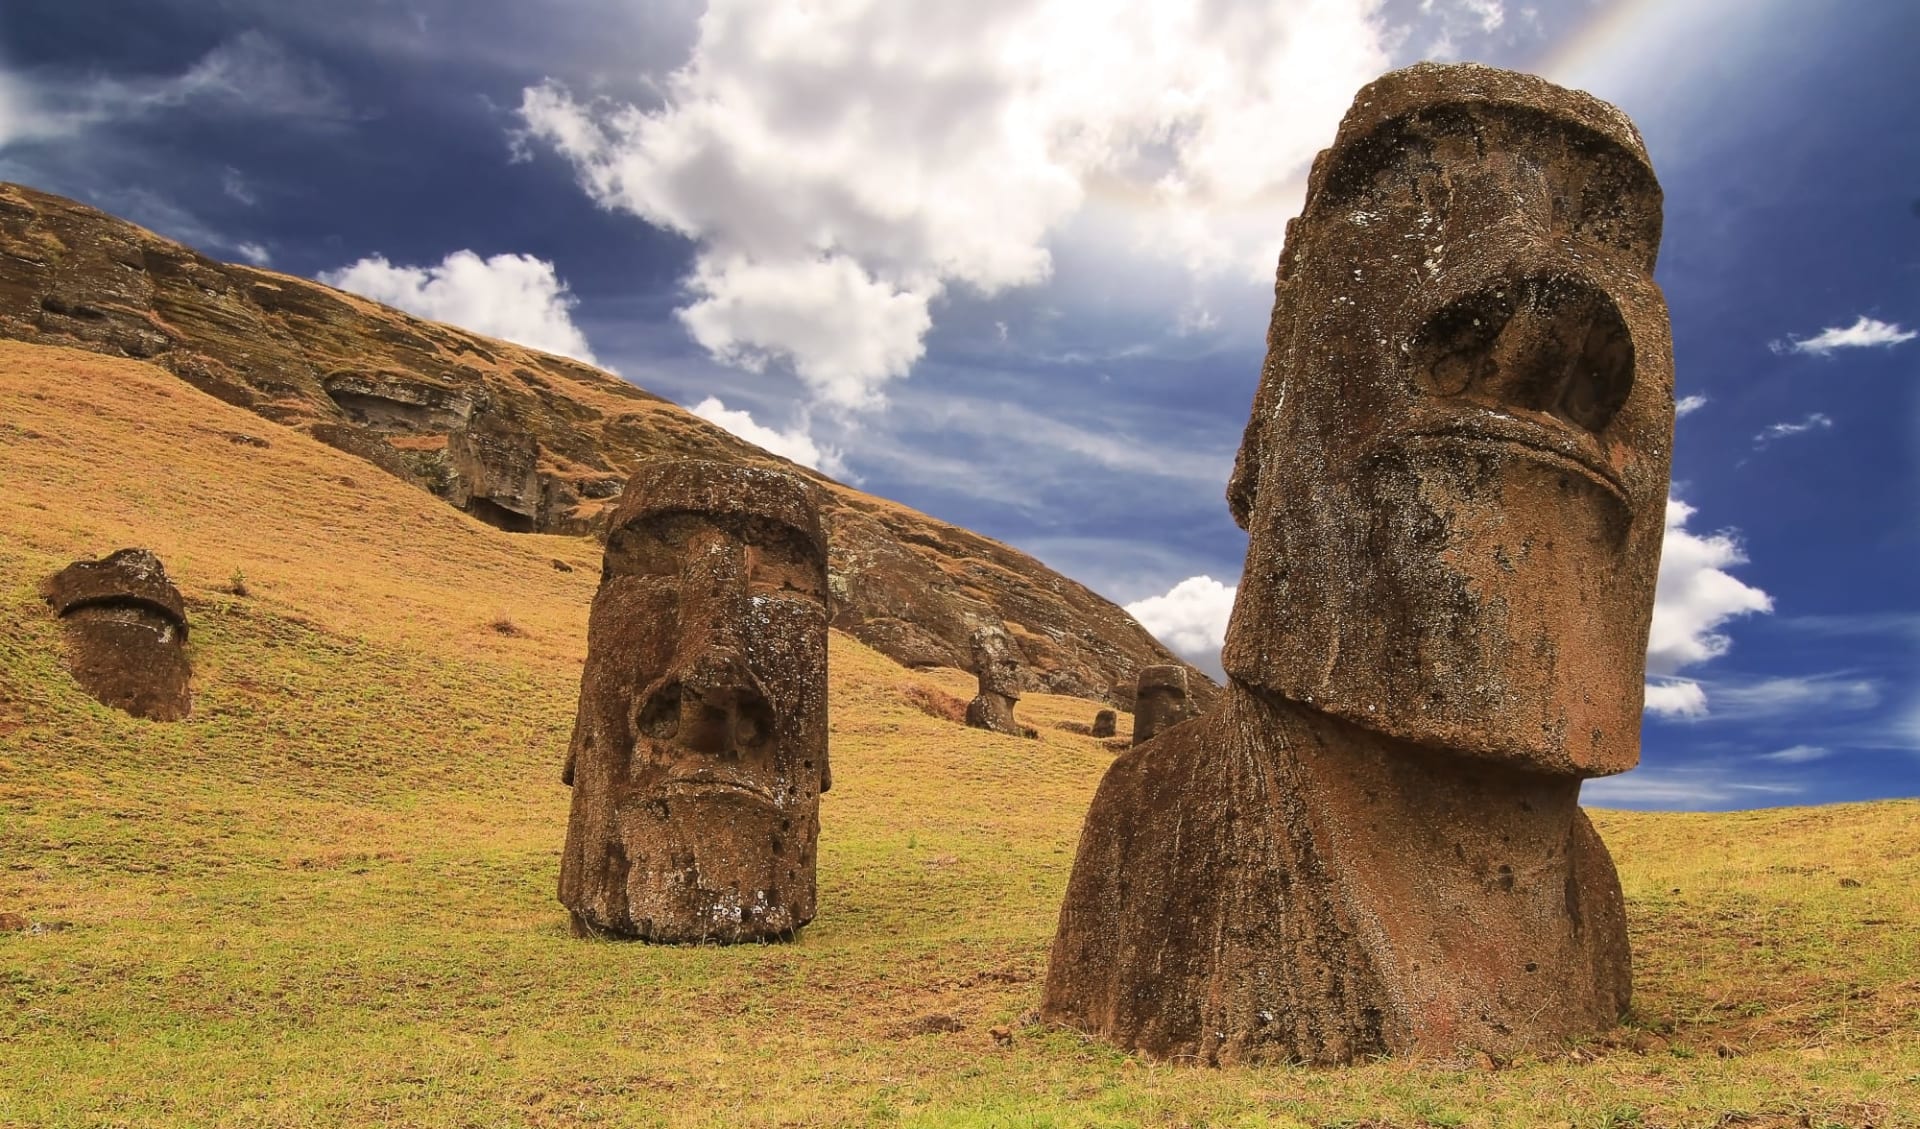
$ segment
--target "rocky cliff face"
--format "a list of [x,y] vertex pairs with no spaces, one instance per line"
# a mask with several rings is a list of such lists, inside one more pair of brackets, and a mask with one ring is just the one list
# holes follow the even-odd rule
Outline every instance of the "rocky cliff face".
[[[150,360],[203,391],[356,455],[505,531],[591,535],[637,463],[657,458],[690,457],[781,466],[816,479],[825,487],[836,626],[906,665],[972,668],[968,639],[979,622],[1003,620],[1020,651],[1032,689],[1129,701],[1138,668],[1177,660],[1117,606],[1007,546],[843,485],[770,454],[625,381],[584,364],[420,319],[303,279],[218,261],[75,202],[16,185],[0,184],[0,336]],[[1213,687],[1196,670],[1194,683],[1207,698]]]

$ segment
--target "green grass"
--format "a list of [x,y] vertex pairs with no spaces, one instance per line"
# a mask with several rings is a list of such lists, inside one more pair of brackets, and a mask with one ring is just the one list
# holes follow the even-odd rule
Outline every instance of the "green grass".
[[[177,422],[235,412],[173,382],[170,403],[141,402],[139,432],[113,402],[64,422],[59,444],[23,437],[44,385],[1,368],[0,451],[0,911],[59,929],[0,933],[0,1126],[807,1126],[1920,1126],[1920,803],[1904,802],[1719,815],[1596,814],[1627,889],[1638,983],[1631,1023],[1594,1044],[1470,1069],[1401,1060],[1338,1070],[1273,1067],[1200,1070],[1141,1061],[1030,1021],[1081,817],[1112,751],[1055,723],[1090,720],[1095,704],[1035,694],[1018,706],[1041,740],[1007,739],[954,726],[915,704],[971,691],[959,672],[910,673],[839,635],[832,640],[834,790],[823,800],[820,919],[793,945],[673,948],[572,940],[553,894],[567,795],[557,776],[573,713],[591,568],[566,576],[549,567],[558,538],[520,539],[484,528],[338,454],[276,429],[269,452],[220,444],[178,453],[160,490],[149,469]],[[143,723],[93,703],[64,674],[59,629],[36,595],[40,579],[76,556],[159,543],[191,601],[197,706],[182,724]],[[213,502],[254,516],[248,529],[190,517]],[[304,506],[272,500],[296,471],[312,484]],[[530,628],[518,638],[488,628],[496,615]],[[223,592],[241,568],[254,595]],[[916,1034],[935,1015],[960,1029]]]

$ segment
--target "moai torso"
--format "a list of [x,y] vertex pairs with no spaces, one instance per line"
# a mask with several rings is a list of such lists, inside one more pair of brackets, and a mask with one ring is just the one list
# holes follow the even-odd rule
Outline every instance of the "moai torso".
[[769,940],[789,937],[814,917],[819,795],[828,789],[826,552],[813,488],[785,472],[696,460],[643,465],[630,480],[612,521],[599,590],[594,598],[578,713],[564,777],[574,794],[558,890],[578,932],[673,942]]
[[1580,781],[1635,764],[1646,642],[1658,563],[1673,419],[1671,351],[1664,301],[1651,276],[1661,227],[1660,194],[1634,127],[1612,106],[1532,77],[1474,65],[1423,65],[1385,76],[1360,92],[1333,145],[1316,160],[1303,215],[1288,227],[1262,379],[1228,496],[1250,546],[1222,657],[1230,681],[1223,706],[1116,761],[1090,810],[1055,940],[1042,1009],[1050,1017],[1147,1053],[1212,1061],[1267,1058],[1341,1062],[1377,1053],[1514,1053],[1615,1024],[1632,987],[1621,894],[1610,858],[1577,803]]
[[140,718],[169,721],[185,718],[191,710],[191,666],[186,650],[188,627],[183,600],[156,556],[144,549],[123,549],[101,560],[75,562],[47,581],[47,596],[68,637],[70,669],[79,685],[98,700]]
[[1138,675],[1134,711],[1133,744],[1137,745],[1151,739],[1164,730],[1178,724],[1189,716],[1188,679],[1186,667],[1168,664],[1143,667]]

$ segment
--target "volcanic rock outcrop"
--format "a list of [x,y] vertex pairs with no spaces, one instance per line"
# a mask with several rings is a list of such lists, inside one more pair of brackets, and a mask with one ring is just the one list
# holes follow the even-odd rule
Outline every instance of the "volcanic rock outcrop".
[[149,720],[174,721],[187,717],[191,708],[191,665],[187,653],[188,623],[181,594],[167,576],[161,561],[148,550],[129,547],[99,560],[74,562],[50,578],[46,585],[46,598],[64,625],[68,640],[70,669],[79,685],[102,703]]
[[1219,706],[1120,757],[1101,785],[1084,828],[1043,989],[1045,1016],[1147,1054],[1208,1062],[1271,1058],[1336,1063],[1382,1053],[1446,1056],[1538,1049],[1615,1024],[1632,985],[1620,887],[1607,851],[1577,804],[1580,782],[1636,763],[1646,644],[1660,550],[1673,423],[1671,344],[1664,301],[1651,276],[1661,231],[1661,195],[1635,127],[1614,107],[1535,78],[1473,65],[1417,65],[1366,86],[1311,173],[1307,203],[1282,251],[1265,368],[1228,497],[1251,542],[1222,658],[1231,682]]
[[983,624],[973,633],[972,644],[973,667],[978,677],[978,692],[967,706],[966,723],[970,727],[1013,736],[1028,735],[1026,729],[1014,719],[1013,708],[1020,696],[1019,660],[1004,628],[998,624]]
[[826,550],[813,486],[792,475],[768,469],[680,459],[641,467],[633,473],[614,517],[592,613],[578,711],[563,778],[574,789],[558,889],[577,935],[607,934],[665,942],[731,942],[788,938],[814,918],[819,795],[828,788]]
[[1180,666],[1156,665],[1143,668],[1138,677],[1134,708],[1133,744],[1139,745],[1189,717],[1187,669]]
[[[908,666],[971,668],[970,634],[978,621],[1005,621],[1019,638],[1032,688],[1123,702],[1139,666],[1178,661],[1119,607],[1007,546],[841,485],[761,450],[651,393],[585,364],[420,319],[300,278],[213,260],[82,205],[22,186],[0,184],[0,337],[150,360],[204,391],[356,455],[497,527],[516,532],[599,534],[633,467],[658,459],[695,458],[788,470],[819,484],[836,612],[834,626]],[[1218,691],[1196,675],[1196,693],[1207,698]]]

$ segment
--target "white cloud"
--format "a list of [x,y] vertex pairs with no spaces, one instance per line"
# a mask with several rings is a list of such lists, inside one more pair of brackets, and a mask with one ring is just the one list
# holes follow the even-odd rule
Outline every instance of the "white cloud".
[[238,253],[249,263],[257,267],[265,267],[271,264],[271,251],[259,242],[244,241],[234,245],[234,250]]
[[104,123],[137,120],[157,113],[186,110],[255,116],[275,116],[333,123],[349,116],[348,104],[338,87],[319,66],[291,56],[271,37],[249,30],[215,46],[178,75],[124,79],[104,74],[0,73],[0,147],[19,142],[67,137]]
[[1166,646],[1189,660],[1216,666],[1237,590],[1237,585],[1224,585],[1205,574],[1184,579],[1166,593],[1126,605],[1124,609]]
[[1805,763],[1825,759],[1833,755],[1833,750],[1826,747],[1803,744],[1797,744],[1777,751],[1761,755],[1759,759],[1769,761],[1792,764]]
[[[1091,200],[1129,200],[1139,242],[1199,270],[1231,266],[1270,277],[1285,217],[1295,209],[1305,169],[1359,86],[1388,65],[1375,0],[1328,0],[1223,10],[1208,1],[987,0],[967,7],[875,1],[714,0],[703,14],[692,58],[663,82],[664,105],[651,111],[605,100],[582,100],[552,80],[524,90],[520,138],[552,145],[595,201],[698,241],[683,318],[696,340],[724,362],[750,367],[790,363],[815,402],[841,409],[874,407],[921,356],[937,303],[954,286],[985,296],[1046,281],[1053,270],[1053,239]],[[1499,5],[1476,0],[1483,23]]]
[[1755,447],[1763,447],[1771,441],[1803,434],[1815,430],[1831,429],[1833,425],[1832,419],[1822,413],[1811,413],[1799,422],[1780,422],[1769,426],[1754,436]]
[[251,207],[257,205],[258,197],[248,179],[237,169],[230,166],[224,170],[222,178],[222,190],[225,195],[243,205]]
[[754,421],[748,411],[728,409],[720,399],[709,396],[690,409],[694,414],[715,424],[736,436],[784,458],[837,477],[845,477],[847,470],[840,451],[818,445],[803,427],[782,431],[767,427]]
[[1709,402],[1709,398],[1702,394],[1693,394],[1682,398],[1676,402],[1676,417],[1684,417],[1706,406]]
[[1644,709],[1660,716],[1672,718],[1697,718],[1707,715],[1707,701],[1705,691],[1698,682],[1685,679],[1666,679],[1647,682],[1644,694]]
[[500,254],[484,259],[468,249],[449,254],[439,265],[423,267],[395,266],[378,254],[318,276],[322,282],[401,309],[419,316],[598,365],[583,334],[572,321],[571,311],[576,302],[550,262],[526,255]]
[[1920,331],[1905,330],[1899,325],[1860,315],[1853,325],[1845,327],[1829,327],[1813,337],[1804,339],[1792,338],[1771,342],[1769,347],[1776,353],[1796,353],[1823,356],[1844,348],[1893,347],[1914,338]]
[[1882,689],[1877,681],[1847,673],[1823,673],[1811,675],[1776,677],[1731,684],[1717,684],[1712,687],[1713,714],[1717,720],[1754,721],[1816,712],[1832,714],[1873,710],[1882,700]]
[[1775,780],[1752,780],[1750,774],[1734,766],[1710,765],[1661,769],[1644,766],[1619,776],[1586,781],[1581,787],[1581,803],[1605,806],[1697,809],[1751,806],[1783,802],[1805,791],[1801,784]]
[[[1696,534],[1684,528],[1695,509],[1671,496],[1666,507],[1664,540],[1647,654],[1648,675],[1663,679],[1689,667],[1724,655],[1732,641],[1717,629],[1734,617],[1773,610],[1769,595],[1732,577],[1726,570],[1748,561],[1738,543],[1730,533]],[[1687,700],[1679,690],[1668,689],[1656,694],[1657,684],[1649,684],[1649,697],[1673,706],[1673,712],[1689,715],[1698,711],[1678,707]]]

